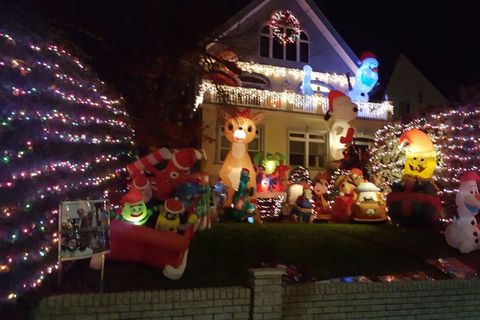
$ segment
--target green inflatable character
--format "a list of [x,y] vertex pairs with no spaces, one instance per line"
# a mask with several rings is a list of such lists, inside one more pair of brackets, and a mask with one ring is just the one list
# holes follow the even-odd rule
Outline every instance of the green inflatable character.
[[255,206],[249,202],[249,198],[248,197],[254,194],[254,187],[248,188],[247,186],[250,179],[249,175],[249,171],[247,168],[243,168],[241,171],[239,187],[237,191],[234,193],[232,203],[233,210],[231,214],[231,218],[238,221],[243,221],[246,219],[253,223],[253,219],[250,221],[249,217],[252,217],[254,212]]
[[151,210],[147,210],[147,208],[144,202],[140,193],[134,192],[130,192],[123,197],[121,201],[124,205],[121,214],[123,219],[128,222],[132,223],[136,225],[144,225],[153,213]]

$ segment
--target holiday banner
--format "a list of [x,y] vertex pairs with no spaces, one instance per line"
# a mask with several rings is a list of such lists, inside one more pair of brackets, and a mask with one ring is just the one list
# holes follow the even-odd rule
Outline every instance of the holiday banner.
[[101,255],[110,252],[109,229],[110,225],[109,212],[109,200],[83,200],[81,201],[73,201],[63,202],[60,204],[59,217],[59,260],[71,260],[88,258],[97,255]]

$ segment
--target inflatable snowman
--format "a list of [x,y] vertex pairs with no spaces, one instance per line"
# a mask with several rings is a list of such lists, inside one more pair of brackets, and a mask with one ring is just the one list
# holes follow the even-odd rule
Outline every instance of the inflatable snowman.
[[356,104],[352,102],[350,98],[338,90],[333,90],[328,93],[329,105],[329,110],[325,116],[325,120],[332,118],[333,122],[332,131],[332,157],[336,160],[340,160],[344,158],[343,152],[346,148],[346,144],[352,142],[355,131],[350,122],[357,118],[358,108]]
[[361,66],[357,69],[355,77],[355,83],[352,90],[347,95],[354,101],[369,102],[369,94],[376,84],[378,80],[378,62],[375,55],[370,52],[364,52],[361,56]]
[[461,176],[459,190],[456,196],[457,211],[458,215],[454,218],[451,225],[449,225],[445,232],[446,241],[451,246],[458,249],[463,253],[468,253],[480,249],[480,233],[475,216],[479,213],[480,203],[480,195],[478,191],[477,183],[480,182],[480,178],[475,172],[469,172]]

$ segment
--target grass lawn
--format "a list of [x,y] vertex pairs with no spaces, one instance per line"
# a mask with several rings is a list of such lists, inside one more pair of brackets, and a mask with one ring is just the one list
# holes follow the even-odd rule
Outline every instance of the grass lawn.
[[[432,230],[404,228],[386,225],[346,224],[296,224],[274,223],[255,224],[237,223],[216,223],[211,229],[196,233],[191,242],[186,271],[181,279],[174,281],[165,278],[159,270],[138,264],[106,260],[104,292],[140,290],[149,290],[247,285],[247,269],[260,267],[262,262],[297,264],[309,276],[317,280],[322,280],[347,276],[366,276],[376,282],[380,276],[410,271],[421,271],[436,279],[449,279],[449,277],[427,263],[428,259],[455,257],[480,271],[480,251],[465,255],[447,245],[442,233]],[[62,282],[63,291],[72,292],[90,292],[98,288],[99,272],[88,269],[88,260],[79,260],[70,265],[63,275]]]
[[[248,281],[248,269],[260,267],[262,262],[295,264],[305,271],[305,274],[317,280],[323,280],[347,276],[366,276],[374,281],[379,281],[377,277],[411,271],[421,271],[436,279],[450,279],[450,277],[427,263],[428,259],[454,257],[480,271],[480,250],[465,255],[448,246],[442,233],[432,230],[404,228],[386,225],[346,224],[298,224],[276,223],[253,224],[241,223],[215,223],[211,229],[196,233],[191,242],[186,270],[182,278],[175,281],[165,278],[160,270],[139,264],[106,260],[103,291],[107,292],[233,286],[246,286]],[[100,271],[94,271],[88,267],[89,259],[64,263],[60,287],[56,275],[51,276],[42,285],[38,291],[28,293],[20,299],[16,307],[20,319],[26,319],[25,310],[33,308],[39,299],[52,294],[100,292]],[[10,306],[7,314],[12,314]]]

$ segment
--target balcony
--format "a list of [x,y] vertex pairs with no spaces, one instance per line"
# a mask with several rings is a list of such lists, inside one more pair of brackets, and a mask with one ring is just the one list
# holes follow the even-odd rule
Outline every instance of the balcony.
[[[280,110],[325,115],[328,110],[328,99],[320,95],[306,96],[289,91],[279,92],[222,85],[216,86],[210,82],[203,80],[201,87],[196,99],[195,106],[195,111],[201,103],[224,104],[242,107],[252,107],[270,110]],[[387,121],[392,119],[393,113],[393,105],[388,101],[380,103],[366,102],[355,102],[359,108],[358,118],[382,120]]]

